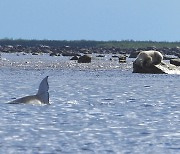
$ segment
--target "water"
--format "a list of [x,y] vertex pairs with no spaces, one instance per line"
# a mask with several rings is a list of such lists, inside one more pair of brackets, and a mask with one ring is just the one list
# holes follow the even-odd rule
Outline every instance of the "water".
[[[133,74],[131,68],[123,64],[119,64],[115,61],[102,63],[102,61],[98,62],[99,68],[95,66],[96,61],[91,64],[77,64],[74,62],[68,62],[67,58],[54,58],[46,56],[38,56],[32,57],[28,55],[24,58],[13,55],[2,55],[3,59],[1,66],[0,87],[1,99],[0,108],[1,112],[0,121],[0,153],[14,153],[18,154],[31,153],[40,153],[44,154],[57,153],[88,153],[86,154],[97,153],[107,154],[123,153],[127,154],[132,153],[163,153],[171,154],[180,153],[180,104],[179,106],[180,98],[179,92],[180,82],[180,77],[176,75]],[[6,104],[7,102],[19,97],[36,94],[40,81],[47,75],[49,75],[50,95],[50,99],[51,105],[38,106],[28,105],[18,105]],[[128,65],[132,64],[129,61]]]

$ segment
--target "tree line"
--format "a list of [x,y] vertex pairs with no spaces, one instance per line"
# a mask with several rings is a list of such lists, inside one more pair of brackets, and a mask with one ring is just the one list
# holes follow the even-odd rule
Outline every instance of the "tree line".
[[52,47],[58,47],[67,46],[74,47],[87,48],[91,48],[108,47],[106,48],[116,47],[124,49],[137,48],[145,48],[154,46],[157,48],[162,48],[166,47],[169,48],[180,47],[180,42],[168,42],[164,41],[160,42],[152,41],[137,41],[131,40],[113,41],[103,41],[85,40],[74,40],[70,41],[66,40],[34,40],[16,39],[0,39],[0,44],[1,46],[10,45],[14,46],[19,45],[31,47],[34,46],[44,45]]

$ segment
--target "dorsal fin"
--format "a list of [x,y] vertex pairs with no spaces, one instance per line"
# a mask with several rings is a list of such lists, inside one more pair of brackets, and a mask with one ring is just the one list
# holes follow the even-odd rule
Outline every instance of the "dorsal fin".
[[39,86],[39,87],[38,91],[36,95],[42,100],[44,104],[49,104],[49,95],[48,91],[49,89],[48,80],[48,76],[46,76],[41,82]]

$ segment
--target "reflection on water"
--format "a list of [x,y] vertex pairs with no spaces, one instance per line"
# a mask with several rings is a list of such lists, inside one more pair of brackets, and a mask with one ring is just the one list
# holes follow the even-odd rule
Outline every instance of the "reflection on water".
[[[0,121],[0,152],[3,153],[169,153],[180,153],[180,147],[179,117],[180,113],[179,108],[180,97],[179,95],[180,79],[178,75],[156,75],[132,74],[130,70],[124,71],[116,69],[108,70],[83,70],[85,71],[70,69],[51,69],[47,70],[41,69],[23,69],[1,68],[0,86],[1,100],[0,108],[1,112]],[[46,75],[49,75],[50,95],[51,105],[38,106],[28,105],[11,105],[6,103],[14,98],[35,94],[37,91],[39,83]]]

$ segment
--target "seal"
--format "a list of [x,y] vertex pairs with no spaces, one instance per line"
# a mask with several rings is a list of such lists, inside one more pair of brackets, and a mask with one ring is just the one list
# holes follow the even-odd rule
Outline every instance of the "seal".
[[49,90],[48,80],[48,76],[46,76],[41,82],[39,86],[39,87],[38,91],[36,95],[26,96],[15,100],[8,103],[9,104],[22,104],[20,103],[27,104],[35,104],[33,105],[47,104],[49,105],[50,104],[49,101],[49,94],[48,90]]

